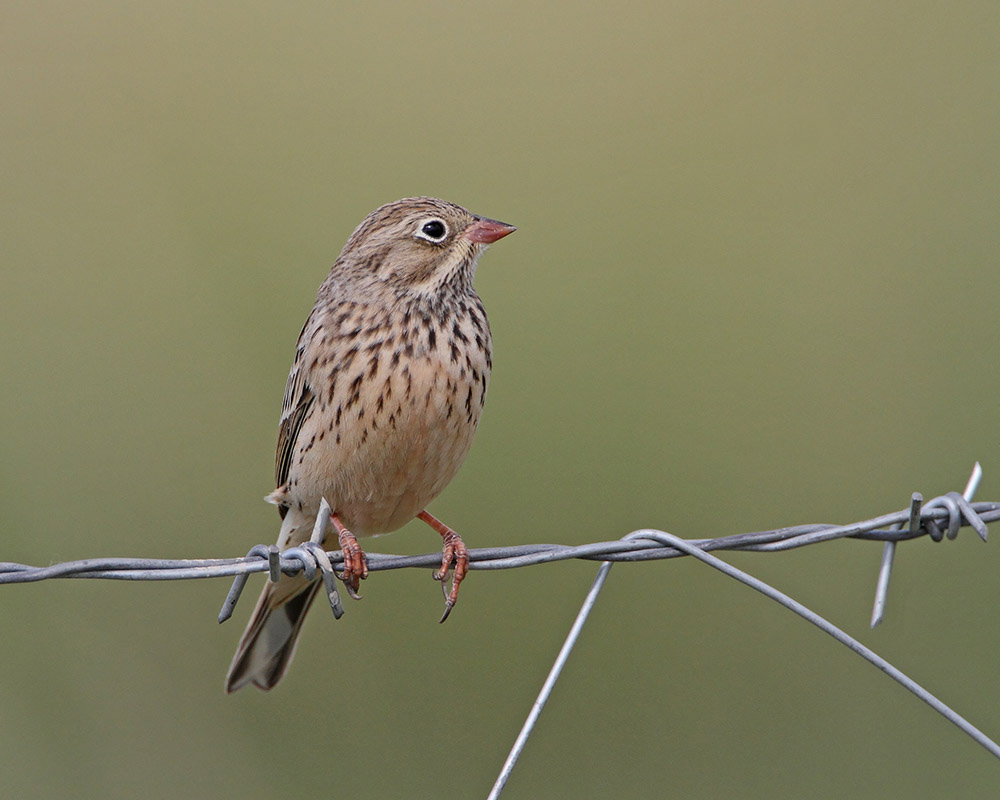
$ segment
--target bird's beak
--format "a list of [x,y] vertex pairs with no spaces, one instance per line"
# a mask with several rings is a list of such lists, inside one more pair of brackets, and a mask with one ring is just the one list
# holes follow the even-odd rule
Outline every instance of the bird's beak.
[[464,231],[464,237],[471,241],[486,244],[490,244],[517,230],[514,226],[495,220],[480,217]]

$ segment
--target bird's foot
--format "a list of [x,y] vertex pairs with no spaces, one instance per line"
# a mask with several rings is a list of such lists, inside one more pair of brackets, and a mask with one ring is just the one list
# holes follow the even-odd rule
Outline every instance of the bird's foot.
[[368,577],[368,569],[366,557],[354,534],[345,527],[334,512],[331,516],[331,520],[337,532],[344,565],[344,569],[337,577],[344,583],[349,596],[353,599],[362,599],[358,592],[360,581]]
[[[452,609],[457,601],[460,585],[468,573],[469,561],[468,549],[459,534],[438,520],[426,511],[422,511],[418,517],[438,532],[442,537],[443,543],[441,568],[433,573],[433,578],[441,583],[442,590],[445,597],[445,610],[439,622],[444,622],[450,614]],[[454,564],[454,571],[450,591],[447,587],[448,576]]]

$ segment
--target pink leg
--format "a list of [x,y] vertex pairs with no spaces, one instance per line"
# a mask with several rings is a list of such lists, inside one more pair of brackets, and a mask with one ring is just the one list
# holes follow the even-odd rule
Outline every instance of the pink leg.
[[339,577],[345,584],[349,595],[354,599],[361,599],[357,593],[360,580],[368,577],[368,569],[365,555],[356,538],[343,524],[335,513],[331,513],[331,520],[338,535],[339,546],[343,554],[344,569]]
[[[422,510],[417,516],[441,535],[443,542],[441,569],[433,574],[434,579],[441,581],[446,600],[445,610],[440,622],[444,622],[448,617],[457,600],[460,585],[468,573],[469,558],[468,549],[459,535],[454,531],[425,510]],[[453,562],[455,570],[450,592],[445,588],[447,577]]]

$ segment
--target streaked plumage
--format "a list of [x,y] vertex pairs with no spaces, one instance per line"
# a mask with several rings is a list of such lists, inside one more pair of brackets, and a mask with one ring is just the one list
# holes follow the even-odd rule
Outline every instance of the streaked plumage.
[[[393,531],[418,515],[455,475],[469,451],[484,402],[491,369],[491,338],[485,310],[472,284],[478,258],[488,244],[515,230],[512,226],[479,217],[452,203],[420,196],[388,204],[371,213],[354,231],[318,292],[316,303],[302,330],[284,395],[276,456],[276,489],[267,499],[278,505],[283,521],[277,545],[283,550],[308,540],[324,496],[342,526],[360,537]],[[319,583],[288,577],[265,587],[227,675],[227,692],[251,683],[268,690],[282,677],[292,657],[298,632]]]

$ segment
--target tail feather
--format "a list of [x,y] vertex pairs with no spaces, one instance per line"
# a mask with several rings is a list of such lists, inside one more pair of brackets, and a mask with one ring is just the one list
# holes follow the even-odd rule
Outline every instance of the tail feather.
[[226,678],[225,688],[227,693],[231,693],[251,683],[264,691],[273,688],[283,676],[292,660],[303,621],[319,586],[319,581],[308,582],[300,576],[290,578],[285,576],[278,584],[270,583],[264,588],[249,624],[240,641]]

